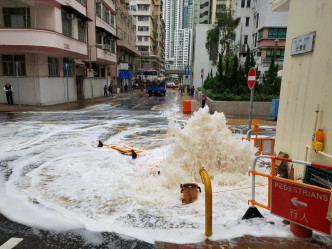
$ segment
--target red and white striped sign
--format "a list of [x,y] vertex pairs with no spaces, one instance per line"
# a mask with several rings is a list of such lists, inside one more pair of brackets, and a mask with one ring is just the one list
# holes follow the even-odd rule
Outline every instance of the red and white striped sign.
[[201,77],[203,80],[204,72],[204,68],[202,68],[201,71]]
[[251,68],[249,71],[248,76],[248,86],[251,90],[254,87],[256,79],[256,75],[255,68]]

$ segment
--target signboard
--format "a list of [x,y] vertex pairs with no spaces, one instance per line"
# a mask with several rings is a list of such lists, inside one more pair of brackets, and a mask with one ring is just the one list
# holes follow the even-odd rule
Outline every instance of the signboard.
[[256,79],[256,75],[255,68],[251,68],[249,71],[248,76],[248,86],[251,90],[254,87]]
[[307,227],[307,228],[316,230],[326,234],[331,234],[331,227],[330,223],[326,218],[328,210],[330,196],[330,192],[299,184],[285,181],[273,178],[271,178],[271,213],[279,216],[303,226]]
[[189,67],[186,67],[185,70],[185,75],[189,75]]
[[201,77],[203,80],[204,72],[204,68],[202,68],[201,71]]
[[313,51],[315,39],[315,32],[311,32],[311,33],[300,36],[292,39],[291,54],[292,55],[302,54],[305,53]]
[[87,69],[87,77],[92,78],[94,77],[94,70],[92,69]]
[[118,78],[121,79],[131,79],[132,77],[132,71],[130,70],[118,70]]
[[69,63],[64,63],[64,68],[65,70],[69,70]]
[[128,63],[121,63],[118,65],[118,69],[121,70],[128,70],[129,66],[128,67]]
[[183,78],[183,83],[189,85],[190,83],[190,75],[185,75],[184,80]]

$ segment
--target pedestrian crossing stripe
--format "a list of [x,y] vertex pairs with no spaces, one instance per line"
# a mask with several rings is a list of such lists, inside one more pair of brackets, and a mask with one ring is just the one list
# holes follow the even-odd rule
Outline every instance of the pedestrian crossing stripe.
[[17,245],[22,241],[23,241],[23,238],[18,238],[12,237],[14,238],[9,239],[7,242],[0,246],[0,249],[11,249],[15,247]]

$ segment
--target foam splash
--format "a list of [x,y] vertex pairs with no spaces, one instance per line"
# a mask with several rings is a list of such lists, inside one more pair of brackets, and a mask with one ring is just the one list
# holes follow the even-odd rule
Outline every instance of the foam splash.
[[[219,113],[209,114],[209,109],[207,107],[201,109],[192,116],[186,126],[182,130],[179,124],[170,121],[170,126],[175,138],[175,140],[170,149],[166,160],[168,177],[170,186],[175,182],[198,182],[202,180],[199,174],[200,167],[203,167],[209,174],[212,180],[219,185],[235,185],[242,181],[247,179],[248,168],[254,157],[255,149],[248,141],[239,139],[233,136],[226,124],[226,119],[223,113]],[[168,173],[174,171],[176,172],[175,176]]]

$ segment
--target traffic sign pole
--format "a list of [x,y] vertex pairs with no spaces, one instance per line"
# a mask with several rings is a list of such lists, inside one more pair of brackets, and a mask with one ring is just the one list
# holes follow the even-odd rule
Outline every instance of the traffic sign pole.
[[204,72],[204,68],[202,68],[201,71],[202,86],[201,101],[201,106],[202,108],[203,100],[203,80]]
[[256,75],[255,68],[251,68],[248,73],[248,86],[251,90],[250,104],[249,115],[249,122],[248,127],[249,131],[251,129],[252,117],[253,102],[254,94],[254,87],[256,79]]

